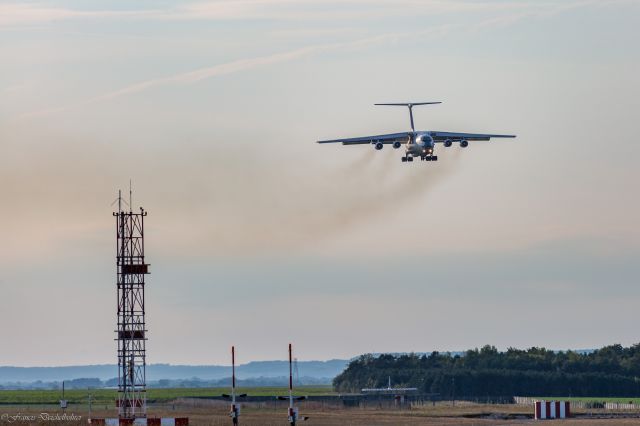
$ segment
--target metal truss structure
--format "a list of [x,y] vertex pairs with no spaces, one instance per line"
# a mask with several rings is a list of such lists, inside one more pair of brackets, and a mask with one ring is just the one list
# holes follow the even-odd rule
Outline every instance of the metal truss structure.
[[145,275],[149,273],[144,254],[144,219],[147,213],[140,207],[140,213],[126,212],[121,209],[122,198],[119,196],[119,211],[112,214],[116,217],[117,231],[117,322],[118,362],[118,394],[117,405],[119,418],[126,419],[145,418],[147,414],[146,397],[146,357],[145,346],[146,340],[145,307]]

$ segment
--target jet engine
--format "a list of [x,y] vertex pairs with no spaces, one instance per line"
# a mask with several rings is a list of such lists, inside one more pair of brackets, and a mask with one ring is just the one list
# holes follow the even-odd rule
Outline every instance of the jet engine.
[[395,150],[396,149],[400,148],[401,144],[402,143],[397,141],[392,144],[392,146]]
[[445,140],[443,144],[444,144],[445,147],[451,147],[453,143],[452,140],[448,139],[446,140]]
[[374,146],[376,150],[380,150],[383,149],[383,143],[379,142],[378,142],[374,144]]
[[464,148],[468,146],[468,141],[466,140],[461,140],[460,143],[460,147]]

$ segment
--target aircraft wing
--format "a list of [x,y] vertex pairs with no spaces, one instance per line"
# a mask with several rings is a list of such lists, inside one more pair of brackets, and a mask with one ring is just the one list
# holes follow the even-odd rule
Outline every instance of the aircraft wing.
[[493,138],[515,138],[515,135],[487,134],[464,133],[434,131],[430,133],[436,143],[441,143],[446,140],[457,141],[463,140],[472,141],[487,141]]
[[342,143],[343,145],[347,145],[370,144],[379,142],[385,144],[393,144],[394,142],[398,142],[405,143],[409,140],[410,134],[406,132],[402,133],[398,133],[379,135],[367,136],[352,138],[348,138],[329,140],[323,140],[316,142],[321,144],[328,143]]

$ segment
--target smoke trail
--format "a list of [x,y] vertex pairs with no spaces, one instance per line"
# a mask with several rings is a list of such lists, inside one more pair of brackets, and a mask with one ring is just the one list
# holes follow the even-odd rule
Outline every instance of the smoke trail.
[[[26,251],[29,240],[18,237],[38,223],[38,246],[54,247],[64,241],[100,234],[103,229],[110,229],[103,216],[118,184],[126,187],[130,176],[141,195],[137,197],[154,217],[156,239],[168,242],[166,250],[190,253],[194,251],[211,254],[262,253],[275,250],[288,251],[314,246],[318,241],[327,240],[365,224],[372,218],[410,207],[455,170],[457,159],[446,150],[437,163],[400,163],[401,151],[391,150],[376,151],[368,147],[355,147],[343,150],[319,150],[316,144],[258,145],[240,140],[227,143],[206,138],[190,141],[189,148],[159,143],[153,151],[126,141],[117,141],[107,145],[98,145],[63,134],[55,135],[56,143],[43,147],[30,157],[29,167],[8,158],[2,160],[3,168],[0,172],[8,194],[20,209],[31,213],[15,223],[15,232],[9,236],[14,250],[22,240]],[[36,140],[30,127],[24,135],[16,132],[9,151],[19,156]],[[62,213],[70,208],[81,208],[85,213],[85,222],[78,224]],[[67,152],[74,152],[82,161],[69,161]],[[86,193],[96,194],[87,204]],[[38,209],[33,208],[34,200],[38,200]]]
[[375,157],[376,152],[372,149],[367,149],[362,153],[354,160],[340,169],[340,173],[346,176],[353,176],[353,175],[361,172],[366,166],[370,166]]
[[[357,188],[355,193],[352,193],[347,202],[332,208],[324,209],[324,215],[320,218],[316,217],[312,228],[305,228],[309,239],[322,238],[391,210],[397,210],[406,207],[406,204],[416,198],[423,196],[431,189],[435,187],[455,171],[459,156],[456,152],[454,156],[436,163],[393,164],[389,164],[389,159],[398,161],[397,156],[391,155],[387,156],[387,160],[375,170],[377,179],[372,180],[373,185],[366,187]],[[404,165],[415,169],[401,170],[402,174],[399,178],[392,176],[393,167],[404,167]]]
[[441,157],[441,161],[434,163],[423,163],[419,161],[408,164],[401,164],[396,151],[377,154],[373,151],[368,151],[346,165],[339,168],[339,174],[330,169],[298,171],[305,176],[299,177],[295,169],[278,168],[278,174],[265,174],[265,163],[259,167],[261,178],[259,191],[249,188],[236,189],[251,196],[251,201],[240,199],[228,200],[224,204],[231,207],[223,216],[232,218],[224,220],[224,229],[219,229],[216,238],[224,243],[225,251],[260,251],[278,249],[288,249],[310,245],[365,223],[371,218],[406,207],[411,201],[418,200],[456,170],[457,155]]

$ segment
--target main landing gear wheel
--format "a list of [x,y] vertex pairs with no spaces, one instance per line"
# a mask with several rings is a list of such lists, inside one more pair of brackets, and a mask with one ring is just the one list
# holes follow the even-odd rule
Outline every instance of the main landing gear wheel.
[[434,155],[434,156],[431,157],[432,161],[437,161],[438,159],[438,157]]
[[413,157],[409,157],[408,156],[407,161],[412,162],[413,161]]
[[405,156],[401,157],[401,161],[404,162],[408,161],[407,160],[407,157],[403,157]]

